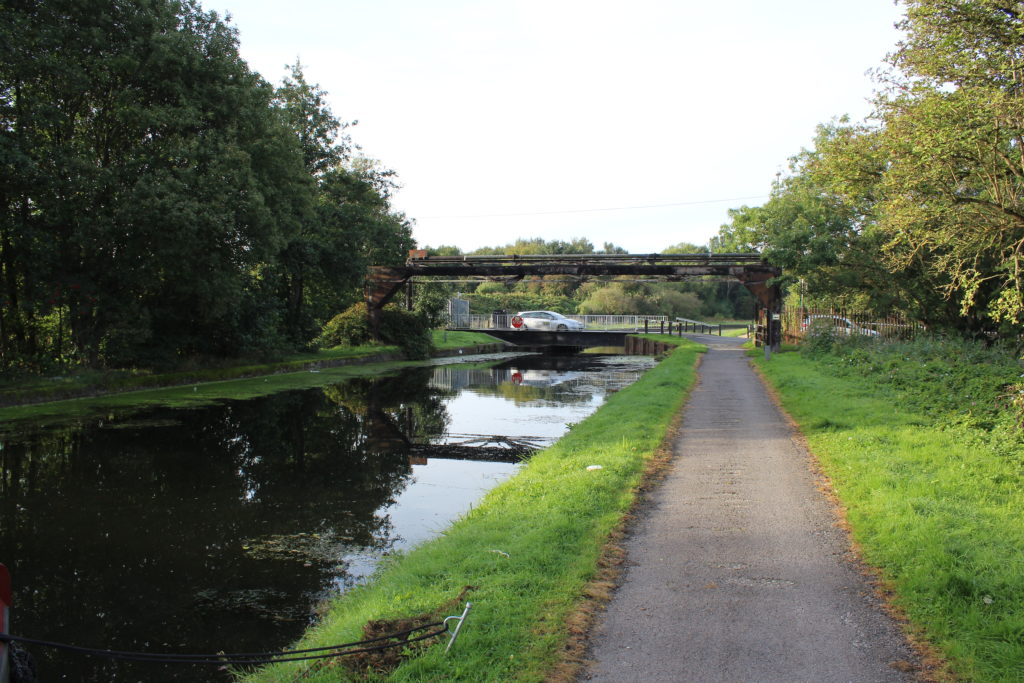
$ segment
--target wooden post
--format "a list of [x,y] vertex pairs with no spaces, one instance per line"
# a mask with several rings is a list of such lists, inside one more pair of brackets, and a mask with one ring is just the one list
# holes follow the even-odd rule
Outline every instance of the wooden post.
[[648,326],[649,320],[645,318],[644,321],[644,333],[647,334],[648,332]]

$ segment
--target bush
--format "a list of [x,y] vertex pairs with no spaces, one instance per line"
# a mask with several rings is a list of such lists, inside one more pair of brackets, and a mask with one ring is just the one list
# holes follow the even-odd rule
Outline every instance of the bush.
[[838,334],[832,321],[828,319],[812,319],[800,347],[800,351],[806,355],[815,356],[831,353],[836,345]]
[[[430,323],[425,315],[390,306],[383,308],[380,329],[381,341],[385,344],[397,345],[409,359],[419,359],[427,357],[433,348]],[[317,340],[317,345],[322,348],[332,348],[338,346],[359,346],[372,343],[367,314],[367,307],[365,303],[357,303],[327,322]]]
[[360,346],[372,342],[367,317],[367,307],[365,303],[358,303],[330,319],[324,326],[316,341],[317,346],[321,348],[332,348],[338,346]]

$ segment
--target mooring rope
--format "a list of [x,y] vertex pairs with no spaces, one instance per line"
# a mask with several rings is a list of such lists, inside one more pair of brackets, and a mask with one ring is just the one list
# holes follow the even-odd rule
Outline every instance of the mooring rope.
[[[85,655],[127,661],[172,664],[255,665],[332,658],[384,650],[442,635],[448,631],[447,620],[426,624],[392,634],[332,646],[274,652],[246,653],[186,654],[131,652],[89,648],[51,641],[34,639],[0,633],[0,641],[17,643],[73,652]],[[437,630],[412,637],[402,637],[439,626]],[[391,643],[380,642],[397,638],[402,639]],[[374,643],[382,644],[363,647]]]

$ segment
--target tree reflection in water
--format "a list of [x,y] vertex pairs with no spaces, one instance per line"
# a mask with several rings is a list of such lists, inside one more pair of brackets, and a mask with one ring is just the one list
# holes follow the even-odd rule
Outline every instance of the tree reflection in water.
[[[15,633],[112,649],[163,651],[259,651],[282,646],[303,632],[313,607],[332,586],[346,583],[343,557],[351,551],[386,550],[391,538],[389,517],[381,513],[404,488],[412,469],[404,447],[409,435],[430,436],[442,432],[447,421],[443,390],[429,386],[430,368],[391,378],[354,380],[322,390],[293,392],[188,411],[155,410],[0,439],[0,559],[11,568],[16,582]],[[105,680],[134,671],[129,665],[37,651],[42,680],[73,672],[75,680]],[[193,680],[213,674],[167,670],[162,676]],[[161,678],[149,664],[137,670],[147,681]]]
[[[515,465],[438,460],[416,471],[420,484],[409,486],[414,466],[445,447],[450,433],[493,429],[510,436],[539,435],[553,439],[595,407],[605,393],[634,381],[650,360],[549,359],[535,354],[488,369],[446,367],[403,369],[401,376],[351,380],[319,390],[297,391],[189,410],[155,409],[68,425],[5,428],[0,435],[0,558],[12,570],[16,591],[12,631],[22,635],[103,648],[165,652],[260,651],[282,648],[303,633],[318,602],[363,577],[379,554],[437,531],[499,476],[511,475]],[[40,680],[110,681],[223,680],[227,675],[188,667],[184,670],[117,663],[31,648],[40,665]]]

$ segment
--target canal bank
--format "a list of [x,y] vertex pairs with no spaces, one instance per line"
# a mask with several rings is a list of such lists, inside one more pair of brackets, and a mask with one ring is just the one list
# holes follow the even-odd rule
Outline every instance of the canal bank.
[[[220,366],[165,373],[117,371],[40,378],[30,382],[16,383],[0,388],[0,420],[5,408],[33,406],[37,404],[177,387],[342,367],[386,363],[406,360],[405,355],[395,346],[363,346],[321,350],[317,352],[297,354],[279,360],[253,364],[237,362]],[[452,333],[436,330],[432,358],[442,358],[455,355],[492,354],[508,350],[508,345],[482,333]]]
[[[314,387],[272,391],[243,399],[199,399],[184,406],[113,409],[82,418],[5,423],[0,436],[0,558],[15,576],[17,634],[83,646],[142,652],[256,652],[284,648],[301,636],[324,600],[360,582],[385,558],[434,537],[475,505],[489,488],[521,467],[508,458],[555,441],[656,364],[652,357],[591,354],[574,355],[506,353],[379,366],[291,374],[285,378],[319,383]],[[32,648],[43,681],[70,675],[76,680],[227,681],[214,670],[113,662]],[[197,387],[198,392],[242,393],[234,383]],[[262,392],[278,378],[245,381],[248,393]]]
[[[676,338],[679,348],[632,385],[612,395],[598,411],[575,426],[553,446],[534,456],[516,476],[493,489],[479,505],[434,539],[386,563],[371,584],[355,588],[328,605],[321,621],[297,646],[302,648],[321,647],[365,639],[371,624],[395,623],[421,615],[461,611],[461,602],[470,600],[474,607],[453,651],[446,656],[442,646],[427,647],[398,662],[395,670],[372,673],[395,680],[541,680],[566,659],[566,649],[585,626],[588,603],[600,599],[608,584],[599,580],[607,569],[606,546],[630,510],[644,477],[664,445],[667,434],[693,384],[701,345]],[[246,678],[252,681],[336,681],[364,677],[364,661],[339,659],[321,666],[298,661],[266,669]]]
[[104,411],[156,406],[179,407],[202,405],[212,401],[250,398],[280,391],[321,386],[352,376],[373,376],[393,371],[397,368],[421,366],[435,359],[442,362],[450,358],[461,361],[477,359],[509,351],[509,347],[501,343],[487,343],[437,349],[429,360],[407,360],[397,349],[374,350],[342,357],[319,357],[268,365],[234,367],[222,372],[180,376],[154,376],[151,386],[80,388],[54,396],[50,393],[36,394],[12,405],[0,407],[0,424],[9,425],[19,421],[80,419]]

